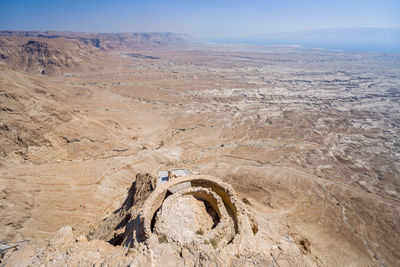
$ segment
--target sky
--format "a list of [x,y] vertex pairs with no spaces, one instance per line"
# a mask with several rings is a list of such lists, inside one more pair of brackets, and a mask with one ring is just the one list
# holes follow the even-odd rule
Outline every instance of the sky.
[[363,27],[396,28],[400,27],[400,0],[263,0],[184,0],[144,0],[140,1],[116,0],[111,1],[99,0],[78,1],[74,0],[0,0],[0,30],[21,30],[95,32],[168,32],[187,33],[197,38],[216,38],[253,36],[276,32],[288,32],[312,29],[346,27]]

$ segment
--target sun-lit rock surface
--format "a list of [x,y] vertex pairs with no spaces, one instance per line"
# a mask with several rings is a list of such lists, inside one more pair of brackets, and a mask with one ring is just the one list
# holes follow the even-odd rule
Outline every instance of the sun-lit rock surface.
[[[0,82],[0,239],[12,241],[31,240],[25,249],[10,253],[5,257],[21,257],[20,265],[45,263],[69,252],[62,264],[71,263],[87,250],[97,255],[86,263],[107,262],[112,266],[119,258],[123,263],[135,261],[159,263],[167,259],[131,248],[129,254],[121,247],[106,243],[120,244],[125,233],[139,223],[142,206],[157,184],[148,177],[155,177],[160,166],[186,167],[201,174],[215,176],[232,186],[240,203],[247,207],[249,221],[256,220],[259,229],[247,250],[239,251],[231,265],[285,263],[316,265],[399,266],[400,234],[400,166],[399,136],[400,118],[400,59],[398,55],[359,54],[320,50],[293,48],[202,45],[175,48],[170,38],[168,47],[120,46],[116,49],[104,50],[87,40],[53,38],[0,36]],[[223,258],[210,246],[200,254],[198,246],[181,249],[169,242],[160,244],[160,251],[176,251],[176,265],[195,264],[199,258],[224,265]],[[53,253],[50,240],[57,237],[57,231],[65,225],[72,226],[75,241]],[[32,65],[8,53],[17,55],[21,48],[32,52]],[[88,242],[75,242],[80,235],[89,238]],[[35,261],[27,256],[42,253]],[[96,246],[102,247],[99,253],[94,252]],[[35,59],[47,64],[38,66]]]

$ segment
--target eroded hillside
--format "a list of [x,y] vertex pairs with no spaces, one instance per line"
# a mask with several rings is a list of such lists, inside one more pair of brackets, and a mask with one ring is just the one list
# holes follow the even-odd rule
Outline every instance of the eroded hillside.
[[[399,141],[400,113],[400,58],[394,55],[358,54],[295,48],[227,47],[210,45],[194,46],[162,35],[149,37],[151,41],[162,39],[157,46],[143,45],[144,35],[139,41],[130,35],[130,45],[121,45],[118,35],[100,35],[99,42],[82,41],[74,34],[45,33],[46,38],[32,33],[27,36],[1,36],[3,57],[0,64],[1,146],[0,193],[2,212],[0,217],[1,239],[16,241],[30,239],[33,247],[42,245],[55,236],[60,226],[71,225],[76,239],[80,234],[89,238],[88,249],[101,239],[115,245],[115,237],[122,233],[107,228],[124,221],[133,223],[140,207],[128,214],[117,213],[138,173],[149,173],[155,177],[160,166],[184,166],[205,175],[212,175],[232,185],[240,200],[251,209],[261,230],[254,235],[262,247],[273,252],[267,256],[257,255],[260,264],[275,262],[280,250],[285,260],[296,255],[297,263],[312,265],[375,265],[395,266],[399,264],[400,236],[399,198],[400,190]],[[68,55],[80,64],[67,66],[65,60],[57,61],[61,67],[40,74],[41,57],[47,57],[46,53]],[[30,69],[21,60],[31,57],[18,52],[32,40],[40,44]],[[102,242],[105,258],[111,250],[120,250]],[[139,254],[143,262],[155,260],[152,254]],[[67,251],[77,251],[80,242],[67,245]],[[202,257],[189,251],[185,258]],[[137,250],[131,249],[130,256],[132,261]],[[3,51],[17,51],[13,57]],[[80,38],[98,38],[84,35]]]

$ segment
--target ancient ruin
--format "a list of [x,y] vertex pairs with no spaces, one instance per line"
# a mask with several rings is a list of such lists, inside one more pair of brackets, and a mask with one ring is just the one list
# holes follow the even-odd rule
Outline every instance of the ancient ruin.
[[[191,241],[204,242],[215,239],[222,245],[240,243],[240,236],[251,232],[251,227],[245,209],[239,202],[231,186],[218,180],[214,177],[202,175],[193,175],[191,176],[175,178],[157,188],[146,201],[144,205],[142,220],[145,236],[151,242],[158,234],[164,234],[172,240],[181,243],[187,243]],[[186,225],[178,225],[185,221],[181,218],[165,218],[165,214],[171,209],[183,198],[187,198],[189,196],[195,197],[194,199],[202,201],[208,209],[207,213],[201,215],[207,215],[211,217],[215,224],[209,232],[203,234],[202,229],[198,229],[201,238],[195,238],[183,241],[180,239],[169,234],[168,230],[163,227],[168,221],[168,219],[173,220],[176,227],[183,227],[184,230]],[[194,236],[195,233],[183,233],[182,236]],[[190,212],[181,214],[183,217],[191,215]],[[196,208],[189,204],[186,208],[191,209]],[[193,218],[196,220],[204,220],[208,218]]]
[[[174,169],[159,172],[158,186],[145,201],[138,220],[131,227],[127,226],[125,232],[124,241],[120,244],[127,248],[138,248],[144,244],[157,256],[154,258],[165,258],[184,249],[194,250],[195,254],[201,253],[210,254],[217,261],[218,255],[224,255],[223,261],[229,261],[233,256],[238,254],[239,250],[253,243],[254,237],[258,230],[258,225],[250,211],[246,208],[244,203],[237,198],[236,194],[231,186],[214,177],[206,175],[185,175],[192,172],[187,169]],[[165,181],[159,182],[166,177]]]
[[294,47],[229,46],[194,42],[179,35],[167,33],[116,33],[24,32],[2,31],[0,35],[0,241],[1,265],[12,266],[129,266],[198,266],[202,265],[237,266],[253,265],[266,266],[400,266],[400,80],[399,55],[358,53]]

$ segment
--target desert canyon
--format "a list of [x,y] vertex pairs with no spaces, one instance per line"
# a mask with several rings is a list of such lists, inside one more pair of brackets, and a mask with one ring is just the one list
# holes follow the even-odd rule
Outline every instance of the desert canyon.
[[[155,266],[400,266],[400,55],[349,52],[295,47],[228,45],[198,42],[189,36],[170,33],[123,33],[23,32],[1,31],[0,40],[0,239],[9,242],[24,242],[2,255],[2,266]],[[190,179],[193,187],[173,194],[155,206],[157,194],[167,194],[155,184],[161,169],[188,168],[195,174]]]

